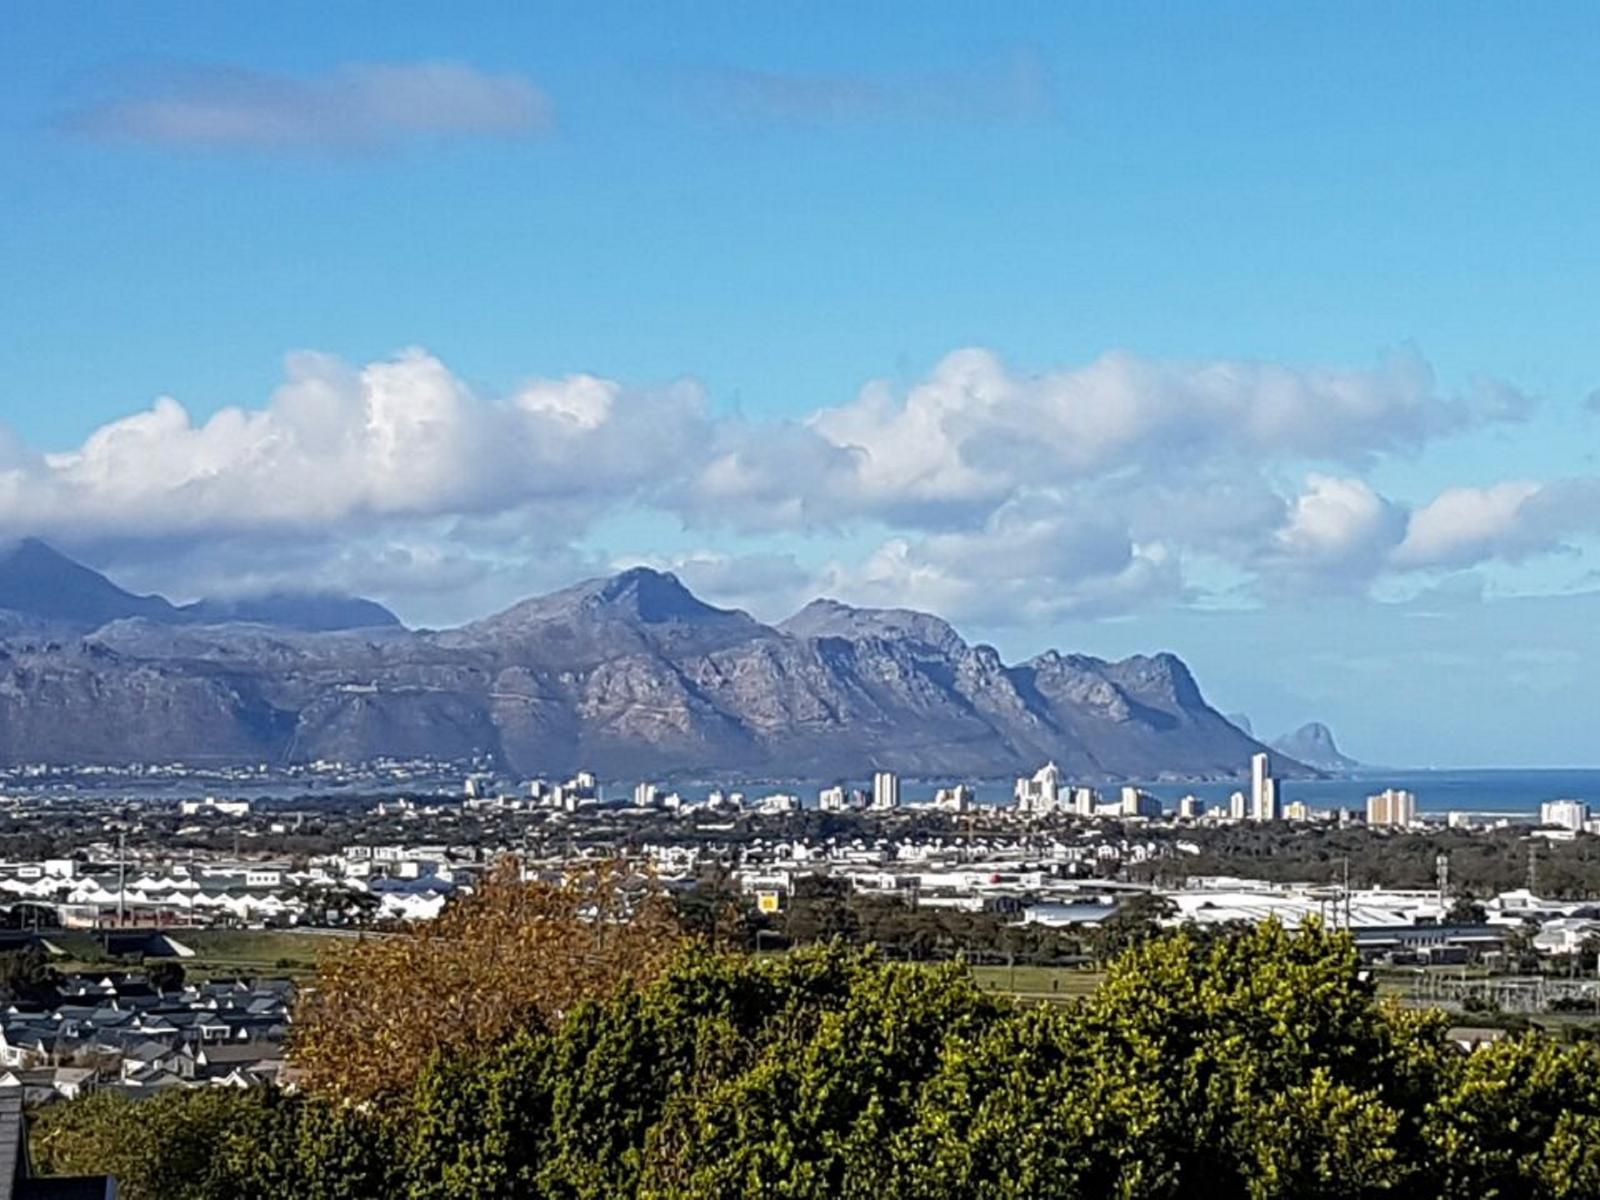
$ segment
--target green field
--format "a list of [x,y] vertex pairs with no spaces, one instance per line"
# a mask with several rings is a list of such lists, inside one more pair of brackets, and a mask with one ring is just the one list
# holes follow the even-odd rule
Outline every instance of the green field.
[[[300,931],[225,929],[187,930],[177,929],[168,931],[173,940],[195,951],[195,958],[178,959],[191,979],[245,976],[302,978],[314,973],[320,952],[340,940],[338,936]],[[49,940],[66,952],[66,957],[51,964],[64,972],[117,968],[126,969],[130,964],[106,956],[92,934],[79,931],[51,931]]]
[[300,977],[313,973],[323,950],[335,944],[338,939],[328,935],[296,931],[216,929],[173,933],[174,940],[195,951],[195,958],[181,960],[190,976],[258,975]]
[[1088,995],[1097,987],[1103,977],[1102,972],[1074,967],[1019,965],[1013,967],[989,965],[974,965],[970,969],[974,978],[983,990],[1009,994],[1025,1001],[1048,1002],[1063,1002]]

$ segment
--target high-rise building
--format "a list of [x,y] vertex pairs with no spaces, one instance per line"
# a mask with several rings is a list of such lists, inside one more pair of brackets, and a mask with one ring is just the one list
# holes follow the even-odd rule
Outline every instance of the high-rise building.
[[1060,770],[1053,762],[1049,762],[1029,778],[1017,778],[1014,793],[1019,810],[1031,813],[1046,813],[1056,811],[1060,804],[1061,776]]
[[819,797],[819,807],[822,812],[841,812],[846,810],[848,801],[846,790],[841,786],[835,786],[821,790]]
[[973,788],[966,784],[959,784],[954,786],[937,789],[934,802],[936,808],[946,811],[959,812],[969,812],[975,803],[975,793]]
[[1205,813],[1205,802],[1193,794],[1188,794],[1180,798],[1178,805],[1178,815],[1181,819],[1192,820],[1200,819]]
[[1098,801],[1098,797],[1093,787],[1083,786],[1072,788],[1071,792],[1073,813],[1078,817],[1089,818],[1094,817]]
[[658,790],[656,783],[642,782],[635,787],[633,795],[633,803],[635,807],[646,808],[655,807],[657,802]]
[[1584,829],[1589,819],[1589,806],[1585,801],[1570,799],[1560,799],[1543,802],[1540,807],[1540,825],[1560,828],[1578,832]]
[[1121,816],[1129,817],[1160,818],[1163,814],[1161,803],[1158,798],[1132,785],[1121,788]]
[[1407,790],[1391,788],[1368,797],[1366,802],[1367,824],[1372,827],[1405,828],[1415,823],[1416,803],[1415,794]]
[[873,779],[873,798],[872,807],[876,810],[892,810],[899,806],[899,780],[895,773],[887,771],[875,772]]
[[1230,794],[1228,812],[1229,819],[1233,821],[1244,821],[1249,815],[1249,800],[1243,791],[1237,790]]
[[1276,780],[1270,774],[1268,753],[1261,752],[1254,755],[1251,760],[1251,776],[1250,815],[1252,820],[1260,822],[1276,821],[1279,815]]

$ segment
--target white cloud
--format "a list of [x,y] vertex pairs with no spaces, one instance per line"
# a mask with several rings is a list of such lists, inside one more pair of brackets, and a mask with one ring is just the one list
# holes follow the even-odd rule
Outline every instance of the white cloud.
[[704,397],[697,385],[682,383],[646,392],[602,384],[585,376],[535,382],[508,403],[480,399],[432,355],[410,351],[356,371],[324,355],[291,355],[288,381],[262,409],[227,408],[199,423],[171,397],[100,428],[75,450],[0,466],[0,530],[18,533],[162,537],[174,534],[319,530],[330,523],[499,512],[538,502],[554,506],[566,520],[633,502],[653,483],[657,465],[691,455],[709,436]]
[[1561,549],[1567,537],[1600,531],[1600,479],[1548,481],[1507,481],[1486,487],[1460,487],[1448,489],[1412,515],[1405,539],[1394,552],[1394,564],[1401,568],[1464,567],[1495,559],[1513,562]]
[[1265,553],[1268,561],[1286,567],[1291,577],[1310,578],[1323,585],[1332,582],[1363,587],[1382,566],[1386,557],[1405,535],[1406,514],[1360,479],[1313,474],[1307,477],[1306,490],[1292,501],[1284,524],[1275,534]]
[[76,113],[67,122],[72,129],[99,138],[194,149],[243,149],[259,151],[367,152],[387,149],[410,139],[473,136],[525,136],[550,130],[554,121],[551,102],[537,86],[518,74],[490,74],[456,62],[348,63],[320,76],[296,77],[229,68],[189,69],[146,80],[141,86]]
[[[1173,365],[1116,353],[1080,368],[1024,377],[983,349],[956,352],[901,396],[881,383],[799,421],[717,417],[693,380],[644,389],[590,374],[528,381],[503,396],[482,396],[431,354],[413,350],[357,367],[314,352],[289,356],[285,383],[259,408],[227,408],[201,420],[171,397],[102,427],[75,448],[45,455],[0,434],[0,537],[36,534],[141,564],[140,583],[179,593],[246,578],[277,586],[299,580],[375,594],[411,614],[407,596],[420,595],[429,617],[470,614],[465,597],[484,607],[629,557],[671,566],[714,598],[772,616],[818,591],[860,602],[918,605],[993,627],[1120,612],[1195,595],[1195,578],[1232,591],[1362,591],[1388,575],[1526,558],[1600,525],[1600,482],[1575,480],[1449,490],[1414,511],[1365,482],[1360,467],[1479,423],[1517,416],[1504,388],[1485,386],[1477,400],[1440,395],[1420,360],[1397,359],[1370,370],[1305,370],[1224,361]],[[681,519],[702,544],[693,555],[661,551],[650,544],[664,517]],[[820,570],[785,554],[748,551],[777,529]],[[1286,491],[1280,477],[1305,471],[1303,487]],[[184,582],[161,583],[162,561]]]
[[1074,616],[1085,617],[1118,613],[1173,600],[1183,589],[1178,562],[1165,546],[1135,544],[1115,515],[1085,510],[1060,494],[1025,495],[997,511],[979,530],[889,539],[858,564],[835,563],[823,573],[818,591],[860,604],[923,608],[953,619],[994,627],[1023,626]]
[[765,512],[774,525],[866,515],[932,528],[958,523],[976,525],[1023,487],[1049,487],[1133,475],[1141,486],[1162,486],[1193,475],[1256,475],[1270,462],[1303,460],[1361,465],[1378,455],[1415,451],[1432,440],[1486,421],[1515,419],[1522,414],[1506,385],[1485,385],[1471,398],[1442,395],[1421,358],[1399,355],[1370,370],[1302,369],[1236,360],[1168,364],[1117,351],[1082,367],[1029,376],[1012,371],[990,350],[966,349],[947,355],[927,378],[900,397],[884,383],[872,383],[848,404],[818,410],[802,431],[786,431],[783,459],[804,462],[808,478],[774,502],[769,431],[729,444],[698,483],[698,493],[714,504],[741,502],[741,519],[754,522]]

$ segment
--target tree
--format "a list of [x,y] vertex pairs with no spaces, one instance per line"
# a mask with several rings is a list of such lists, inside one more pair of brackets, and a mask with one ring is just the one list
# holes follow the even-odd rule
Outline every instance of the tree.
[[1137,893],[1120,905],[1117,910],[1098,924],[1093,931],[1093,943],[1102,961],[1111,959],[1159,934],[1161,930],[1161,922],[1172,917],[1177,911],[1175,905],[1169,900],[1153,893]]
[[610,860],[574,870],[556,880],[523,880],[519,861],[505,858],[475,892],[452,903],[438,919],[388,935],[346,942],[325,952],[313,987],[306,989],[296,1011],[290,1050],[308,1088],[346,1100],[362,1101],[404,1092],[434,1054],[459,1055],[488,1049],[520,1029],[552,1027],[582,999],[609,996],[627,980],[646,981],[663,967],[683,940],[669,903],[650,880],[631,876],[625,863]]
[[0,1001],[30,1004],[53,1004],[57,999],[58,975],[50,965],[44,950],[35,942],[19,950],[0,952]]
[[47,1174],[113,1174],[118,1180],[118,1195],[126,1200],[207,1200],[227,1194],[217,1174],[228,1135],[237,1128],[259,1128],[253,1117],[266,1098],[262,1092],[204,1088],[196,1091],[166,1091],[139,1102],[112,1092],[97,1092],[73,1102],[46,1106],[34,1118],[29,1148],[36,1168]]
[[[349,1087],[298,1094],[172,1091],[138,1104],[107,1094],[46,1109],[36,1128],[35,1161],[55,1170],[114,1170],[131,1200],[280,1200],[516,1198],[698,1200],[736,1196],[907,1200],[1176,1200],[1197,1195],[1268,1200],[1367,1200],[1379,1196],[1569,1200],[1600,1196],[1600,1042],[1565,1044],[1532,1032],[1465,1055],[1450,1045],[1443,1013],[1402,1009],[1375,997],[1350,937],[1312,922],[1293,932],[1275,924],[1205,936],[1187,928],[1149,938],[1117,958],[1094,996],[1071,1005],[1022,1008],[979,992],[962,964],[915,965],[833,943],[760,958],[687,945],[650,981],[598,990],[560,1010],[470,1041],[445,1038],[406,1088],[357,1104]],[[545,897],[538,925],[561,926],[563,909]],[[610,891],[590,882],[582,919]],[[459,981],[472,982],[478,960],[463,956]]]
[[1600,1130],[1600,1048],[1589,1042],[1563,1046],[1543,1034],[1533,1033],[1507,1038],[1471,1053],[1429,1107],[1424,1131],[1433,1194],[1503,1197],[1507,1200],[1553,1195],[1594,1195],[1594,1191],[1572,1190],[1583,1179],[1593,1180],[1600,1161],[1593,1142],[1585,1143],[1581,1136]]
[[186,980],[185,968],[177,961],[170,959],[146,960],[145,972],[147,980],[152,988],[159,993],[167,993],[181,990]]
[[1467,894],[1457,894],[1445,915],[1446,923],[1460,925],[1474,925],[1483,924],[1487,919],[1487,909]]

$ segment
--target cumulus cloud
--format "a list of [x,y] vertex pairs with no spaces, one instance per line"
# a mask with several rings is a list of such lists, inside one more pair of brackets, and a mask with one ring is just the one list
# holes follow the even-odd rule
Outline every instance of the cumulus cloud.
[[655,464],[692,454],[707,437],[708,419],[702,389],[688,382],[643,392],[583,376],[535,382],[508,400],[482,400],[437,359],[419,350],[355,370],[325,355],[297,354],[288,359],[288,380],[264,409],[225,408],[201,423],[171,397],[98,429],[78,448],[0,467],[0,531],[47,534],[165,535],[322,528],[332,523],[499,512],[542,501],[558,507],[569,520],[586,506],[595,513],[634,500],[652,484]]
[[1321,587],[1331,583],[1354,587],[1364,586],[1383,566],[1388,556],[1406,534],[1406,515],[1403,509],[1380,495],[1361,479],[1313,474],[1307,478],[1306,489],[1290,503],[1285,521],[1262,554],[1266,562],[1286,569],[1286,582],[1313,580]]
[[554,126],[554,112],[548,97],[523,75],[486,73],[456,61],[413,63],[349,63],[322,75],[301,77],[270,74],[238,68],[192,68],[165,72],[71,115],[65,123],[75,131],[98,138],[188,149],[242,149],[267,152],[368,152],[386,150],[411,139],[474,136],[519,137],[544,133]]
[[[1396,572],[1439,572],[1544,553],[1596,528],[1600,483],[1574,480],[1449,490],[1415,508],[1379,493],[1362,477],[1365,465],[1481,424],[1520,417],[1508,387],[1488,384],[1467,396],[1442,394],[1422,360],[1403,356],[1367,369],[1301,369],[1245,362],[1166,363],[1119,352],[1077,368],[1023,375],[984,349],[955,352],[902,394],[881,383],[799,420],[720,417],[692,379],[644,388],[589,374],[533,379],[501,395],[483,395],[422,349],[357,366],[315,352],[290,355],[284,383],[258,408],[228,407],[202,419],[173,397],[106,424],[74,448],[46,454],[0,433],[0,537],[36,534],[132,563],[140,583],[175,593],[300,582],[370,593],[432,619],[489,605],[645,554],[717,600],[771,616],[820,591],[858,602],[922,606],[995,627],[1170,604],[1194,594],[1193,571],[1268,595],[1285,590],[1361,590]],[[628,514],[680,520],[704,545],[694,554],[667,555],[630,541]],[[777,533],[824,567],[804,566],[788,553],[729,551]],[[162,582],[162,562],[185,583]]]
[[1404,541],[1394,551],[1394,564],[1407,568],[1461,568],[1498,558],[1513,562],[1562,548],[1565,537],[1600,531],[1600,480],[1569,480],[1548,482],[1508,481],[1485,487],[1451,487],[1412,514]]
[[739,503],[746,522],[767,514],[775,525],[818,516],[865,515],[936,528],[962,518],[975,525],[1022,487],[1099,480],[1127,472],[1163,486],[1170,478],[1226,467],[1254,473],[1263,463],[1298,458],[1359,466],[1379,455],[1414,451],[1434,439],[1486,422],[1517,418],[1523,410],[1506,399],[1515,391],[1502,384],[1486,385],[1467,397],[1441,394],[1426,363],[1414,355],[1398,355],[1371,369],[1297,369],[1273,364],[1224,360],[1194,363],[1166,363],[1123,352],[1108,354],[1085,366],[1030,376],[1011,370],[990,350],[968,349],[951,354],[902,397],[884,383],[869,384],[851,403],[816,411],[802,430],[786,431],[784,456],[803,460],[812,480],[805,507],[772,495],[772,451],[762,436],[726,447],[694,491],[712,506]]
[[1022,626],[1073,616],[1088,617],[1128,611],[1176,599],[1183,588],[1178,560],[1161,544],[1140,545],[1130,539],[1125,524],[1112,514],[1092,510],[1059,493],[1023,495],[997,510],[978,530],[888,539],[860,563],[834,563],[820,576],[818,591],[860,604],[930,609],[948,617],[993,627]]

